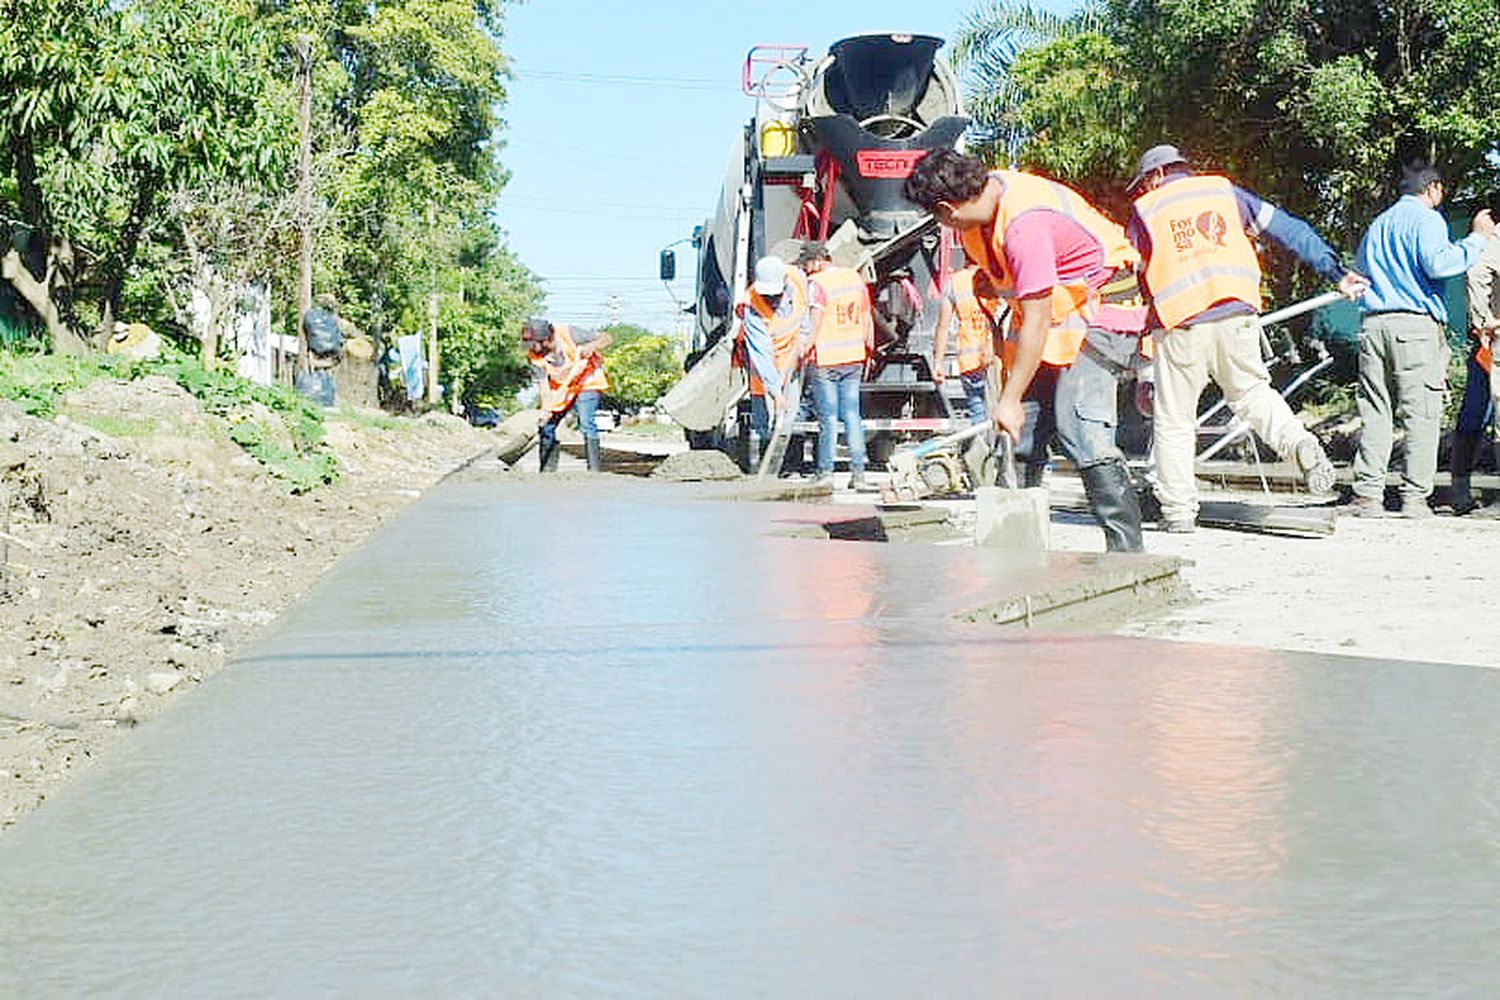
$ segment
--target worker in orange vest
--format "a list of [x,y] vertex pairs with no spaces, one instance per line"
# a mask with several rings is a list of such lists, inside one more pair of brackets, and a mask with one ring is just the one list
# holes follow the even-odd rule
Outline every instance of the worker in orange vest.
[[570,411],[575,413],[584,439],[587,465],[591,472],[601,471],[599,434],[595,419],[602,393],[610,386],[603,366],[601,353],[613,340],[608,333],[575,329],[534,317],[523,325],[522,342],[537,379],[541,416],[539,420],[539,449],[540,471],[556,472],[559,458],[557,428]]
[[1140,368],[1145,314],[1130,276],[1139,258],[1120,228],[1065,185],[1019,171],[990,171],[980,160],[949,150],[936,150],[919,160],[905,184],[905,196],[960,233],[965,252],[1011,300],[1012,330],[1006,344],[1006,379],[992,420],[1016,442],[1017,457],[1028,466],[1028,481],[1037,481],[1053,431],[1076,466],[1109,551],[1139,551],[1143,548],[1139,501],[1123,454],[1116,443],[1118,384]]
[[1194,467],[1198,402],[1209,378],[1219,386],[1232,410],[1283,458],[1295,460],[1313,494],[1331,493],[1335,483],[1334,469],[1319,443],[1271,385],[1261,348],[1261,268],[1251,237],[1268,237],[1293,253],[1352,299],[1359,298],[1369,281],[1345,268],[1339,255],[1308,224],[1216,175],[1196,175],[1176,146],[1158,145],[1145,152],[1126,191],[1136,200],[1127,233],[1144,258],[1143,281],[1157,333],[1153,435],[1162,528],[1168,532],[1193,532],[1198,508]]
[[987,389],[989,366],[994,357],[993,343],[1001,308],[999,292],[984,269],[971,264],[950,274],[947,288],[940,305],[934,340],[932,363],[933,380],[940,385],[945,381],[947,352],[951,329],[956,325],[956,350],[957,372],[963,387],[968,414],[973,423],[982,423],[988,418]]
[[867,361],[873,352],[874,334],[872,304],[868,286],[857,270],[832,264],[825,245],[815,242],[806,245],[799,259],[809,274],[809,303],[812,333],[813,392],[820,428],[815,462],[817,482],[832,484],[837,424],[843,422],[851,472],[850,489],[865,490],[866,449],[860,406],[860,389]]
[[773,254],[757,260],[747,298],[735,308],[742,322],[741,337],[748,366],[753,442],[749,457],[751,469],[758,465],[759,451],[769,437],[773,419],[787,404],[785,397],[787,385],[805,353],[805,343],[811,331],[807,281],[801,271]]

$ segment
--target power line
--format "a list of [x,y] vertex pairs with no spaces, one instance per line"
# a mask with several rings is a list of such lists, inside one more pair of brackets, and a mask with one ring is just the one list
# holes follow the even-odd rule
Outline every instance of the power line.
[[616,74],[567,72],[551,70],[530,70],[520,69],[514,75],[517,80],[525,80],[529,78],[590,85],[603,85],[648,86],[660,89],[687,90],[740,90],[739,82],[723,79],[658,77]]

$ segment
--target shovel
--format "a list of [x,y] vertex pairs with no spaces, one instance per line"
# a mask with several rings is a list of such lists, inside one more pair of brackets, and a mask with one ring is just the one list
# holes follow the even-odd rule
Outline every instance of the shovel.
[[979,487],[975,491],[977,505],[976,546],[1004,549],[1026,564],[1041,565],[1046,564],[1049,541],[1050,515],[1048,491],[1043,487],[1021,489],[1015,462],[1013,442],[1008,434],[1001,433],[1001,475],[1004,485]]

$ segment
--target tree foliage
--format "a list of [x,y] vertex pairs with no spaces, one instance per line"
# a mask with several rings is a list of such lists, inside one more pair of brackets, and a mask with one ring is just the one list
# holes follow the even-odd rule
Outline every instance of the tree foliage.
[[0,38],[0,165],[8,181],[0,190],[13,242],[27,247],[6,275],[36,308],[28,282],[38,282],[57,308],[57,317],[45,316],[55,336],[106,319],[119,309],[123,287],[149,226],[171,189],[227,179],[269,180],[282,164],[284,119],[269,100],[268,59],[272,44],[247,0],[120,2],[70,0],[44,4],[11,2],[8,29]]
[[682,359],[673,340],[665,335],[636,334],[612,345],[605,353],[605,369],[610,381],[609,398],[622,408],[632,412],[653,403],[676,383],[682,372]]
[[332,294],[344,315],[381,340],[427,331],[435,304],[444,373],[464,395],[500,393],[521,379],[516,332],[539,298],[535,279],[512,255],[488,212],[506,178],[496,153],[508,64],[501,49],[504,0],[47,0],[0,0],[0,211],[4,275],[62,346],[82,347],[81,339],[117,313],[170,329],[186,326],[183,306],[193,291],[257,281],[271,287],[275,324],[286,334],[296,332],[296,78],[302,47],[310,51],[312,84],[314,291]]
[[1371,217],[1392,198],[1399,164],[1418,156],[1430,159],[1456,180],[1456,191],[1478,193],[1500,182],[1500,22],[1493,0],[1094,0],[1070,18],[1046,18],[1024,3],[991,0],[973,12],[954,47],[967,77],[980,138],[995,157],[1038,168],[1092,191],[1118,194],[1141,151],[1158,142],[1174,142],[1203,166],[1226,172],[1240,183],[1313,222],[1333,241],[1350,247]]

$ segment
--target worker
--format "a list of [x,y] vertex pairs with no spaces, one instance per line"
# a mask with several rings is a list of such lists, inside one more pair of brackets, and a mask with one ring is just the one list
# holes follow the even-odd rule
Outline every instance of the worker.
[[940,149],[920,159],[905,184],[906,197],[961,234],[965,252],[1010,299],[1013,321],[1005,347],[1006,378],[991,420],[1015,442],[1018,459],[1028,466],[1028,482],[1037,482],[1053,430],[1077,469],[1109,552],[1143,550],[1139,501],[1124,456],[1116,442],[1118,382],[1128,376],[1139,355],[1144,311],[1122,305],[1106,308],[1101,290],[1129,274],[1138,257],[1120,228],[1065,185],[1019,171],[989,171],[978,158]]
[[1303,426],[1282,396],[1272,386],[1261,348],[1261,267],[1251,238],[1265,236],[1287,249],[1353,300],[1368,286],[1365,279],[1345,268],[1339,255],[1305,222],[1217,175],[1196,174],[1183,154],[1172,145],[1157,145],[1145,152],[1126,191],[1135,199],[1127,232],[1143,258],[1143,282],[1157,332],[1153,434],[1161,525],[1167,532],[1193,532],[1199,507],[1194,472],[1198,403],[1209,378],[1216,382],[1228,404],[1282,459],[1294,460],[1310,492],[1319,496],[1333,492],[1335,471],[1316,436]]
[[556,471],[559,459],[558,426],[571,411],[575,414],[584,439],[587,468],[593,473],[601,470],[599,434],[595,419],[602,394],[609,385],[600,354],[613,340],[607,332],[582,330],[538,318],[526,320],[522,333],[523,346],[536,375],[541,413],[539,420],[539,451],[540,469],[543,473]]
[[[1492,236],[1475,264],[1468,270],[1466,282],[1470,344],[1464,394],[1451,440],[1450,469],[1451,473],[1450,504],[1453,514],[1460,516],[1473,512],[1479,505],[1471,491],[1471,472],[1487,444],[1485,433],[1495,411],[1494,392],[1500,388],[1500,377],[1494,376],[1492,359],[1496,332],[1500,330],[1500,237]],[[1500,205],[1500,194],[1491,198],[1492,214]]]
[[1455,244],[1449,238],[1447,221],[1437,210],[1444,198],[1444,184],[1438,172],[1424,163],[1404,169],[1399,200],[1373,221],[1359,244],[1358,267],[1370,275],[1371,283],[1363,297],[1356,400],[1363,427],[1354,462],[1354,499],[1346,512],[1358,516],[1385,517],[1384,496],[1395,422],[1403,423],[1406,433],[1400,516],[1414,520],[1433,516],[1426,500],[1432,491],[1449,352],[1444,331],[1448,317],[1441,282],[1465,273],[1477,263],[1496,227],[1488,208],[1475,214],[1470,235]]
[[956,324],[957,371],[963,388],[968,414],[972,423],[983,423],[988,417],[987,395],[990,364],[994,357],[993,340],[1000,311],[999,292],[985,270],[972,263],[951,273],[940,305],[934,340],[932,363],[933,381],[940,385],[945,381],[948,343],[951,331]]
[[787,404],[786,391],[793,374],[801,362],[805,343],[811,332],[806,279],[799,270],[773,254],[757,260],[747,299],[736,308],[742,320],[742,336],[749,367],[749,389],[751,400],[752,447],[749,460],[752,469],[759,464],[759,449],[765,447],[773,424]]
[[820,428],[816,452],[816,484],[832,484],[837,426],[842,420],[851,470],[850,489],[869,489],[865,478],[866,450],[859,395],[867,361],[873,352],[874,330],[871,296],[866,282],[856,270],[832,264],[825,244],[809,241],[798,258],[808,273],[813,394]]

